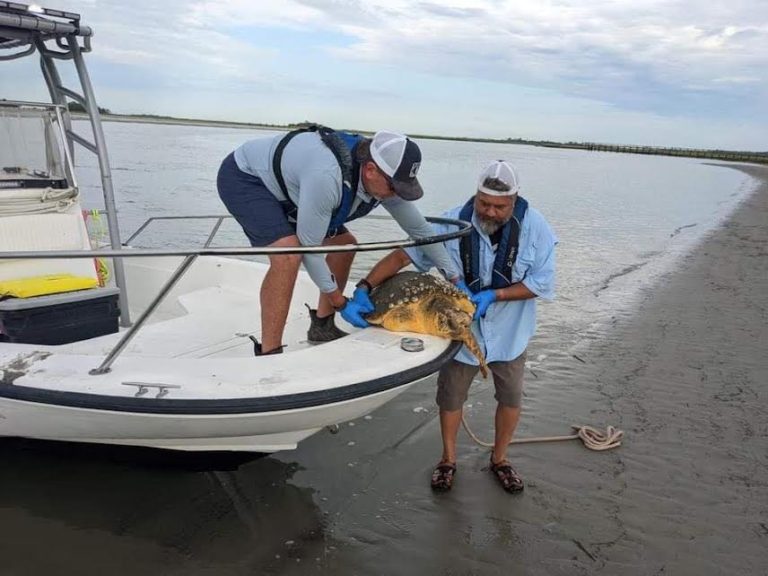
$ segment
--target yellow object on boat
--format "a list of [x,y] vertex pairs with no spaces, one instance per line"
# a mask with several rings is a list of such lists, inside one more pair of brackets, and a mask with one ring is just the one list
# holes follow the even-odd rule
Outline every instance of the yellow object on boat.
[[64,274],[57,274],[10,280],[0,281],[0,296],[8,296],[20,298],[27,298],[44,295],[94,288],[98,286],[98,281],[94,278]]

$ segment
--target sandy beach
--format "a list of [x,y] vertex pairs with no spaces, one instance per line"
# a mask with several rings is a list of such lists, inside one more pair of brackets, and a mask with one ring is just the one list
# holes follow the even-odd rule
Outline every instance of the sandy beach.
[[[612,330],[556,357],[529,382],[519,436],[567,434],[569,424],[613,425],[625,431],[623,447],[611,452],[590,452],[576,442],[514,446],[508,454],[529,483],[520,499],[503,494],[484,470],[488,454],[463,435],[456,487],[448,496],[432,496],[427,486],[428,469],[439,454],[438,426],[431,402],[432,387],[422,386],[418,397],[401,399],[402,411],[415,404],[429,408],[431,419],[418,423],[408,435],[393,436],[387,450],[360,454],[353,466],[365,468],[351,498],[336,494],[328,499],[339,502],[335,532],[347,545],[333,569],[345,574],[366,573],[366,567],[389,565],[388,560],[398,558],[394,568],[378,572],[392,574],[768,574],[768,361],[764,342],[768,311],[768,168],[740,167],[764,183],[733,215],[644,295],[638,309],[614,317]],[[483,382],[470,397],[469,419],[482,437],[491,438],[492,391]],[[318,456],[309,444],[299,451],[309,485],[321,482],[318,470],[329,456]]]
[[[510,447],[509,456],[528,483],[522,496],[507,496],[484,469],[489,454],[461,433],[456,487],[449,494],[432,494],[427,479],[440,451],[433,378],[421,383],[366,419],[343,424],[338,434],[318,433],[295,450],[245,462],[194,461],[154,453],[0,440],[0,511],[2,574],[351,574],[484,574],[768,575],[768,361],[765,341],[768,319],[768,167],[737,166],[764,182],[731,216],[643,295],[636,309],[617,313],[609,330],[585,336],[577,347],[558,350],[556,333],[534,341],[528,356],[550,355],[528,378],[519,437],[569,433],[569,424],[613,425],[626,431],[623,446],[610,452],[590,452],[577,441]],[[478,436],[491,438],[492,385],[481,381],[471,392],[466,414]]]

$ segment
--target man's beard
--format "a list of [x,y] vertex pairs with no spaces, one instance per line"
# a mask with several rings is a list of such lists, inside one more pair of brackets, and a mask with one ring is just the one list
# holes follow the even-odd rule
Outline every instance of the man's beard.
[[502,221],[493,219],[489,219],[478,217],[477,220],[479,229],[486,235],[490,236],[496,232],[510,220],[508,219]]

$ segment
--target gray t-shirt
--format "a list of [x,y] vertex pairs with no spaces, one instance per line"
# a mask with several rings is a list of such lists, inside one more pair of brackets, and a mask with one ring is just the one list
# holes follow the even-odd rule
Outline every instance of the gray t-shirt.
[[[322,246],[333,213],[342,201],[342,174],[336,158],[317,133],[308,132],[296,135],[283,150],[282,171],[288,194],[298,208],[297,221],[297,237],[303,246]],[[240,170],[259,177],[278,200],[286,200],[272,171],[272,161],[276,146],[284,135],[280,134],[275,136],[249,140],[234,151],[234,158]],[[398,197],[383,200],[381,204],[411,238],[422,238],[433,234],[432,227],[428,224],[415,205]],[[332,292],[338,287],[325,260],[326,254],[304,254],[303,262],[311,278],[323,294]],[[422,247],[425,252],[446,277],[452,278],[460,275],[442,243]],[[359,181],[351,213],[363,202],[372,200]]]

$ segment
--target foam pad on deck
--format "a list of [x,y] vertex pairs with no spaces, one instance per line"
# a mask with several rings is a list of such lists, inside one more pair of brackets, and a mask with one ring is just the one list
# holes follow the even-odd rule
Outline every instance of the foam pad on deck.
[[[57,213],[0,217],[0,252],[9,251],[80,250],[90,250],[90,242],[78,203],[65,213]],[[0,280],[8,280],[54,274],[69,274],[97,279],[93,258],[81,259],[54,259],[0,260]]]

